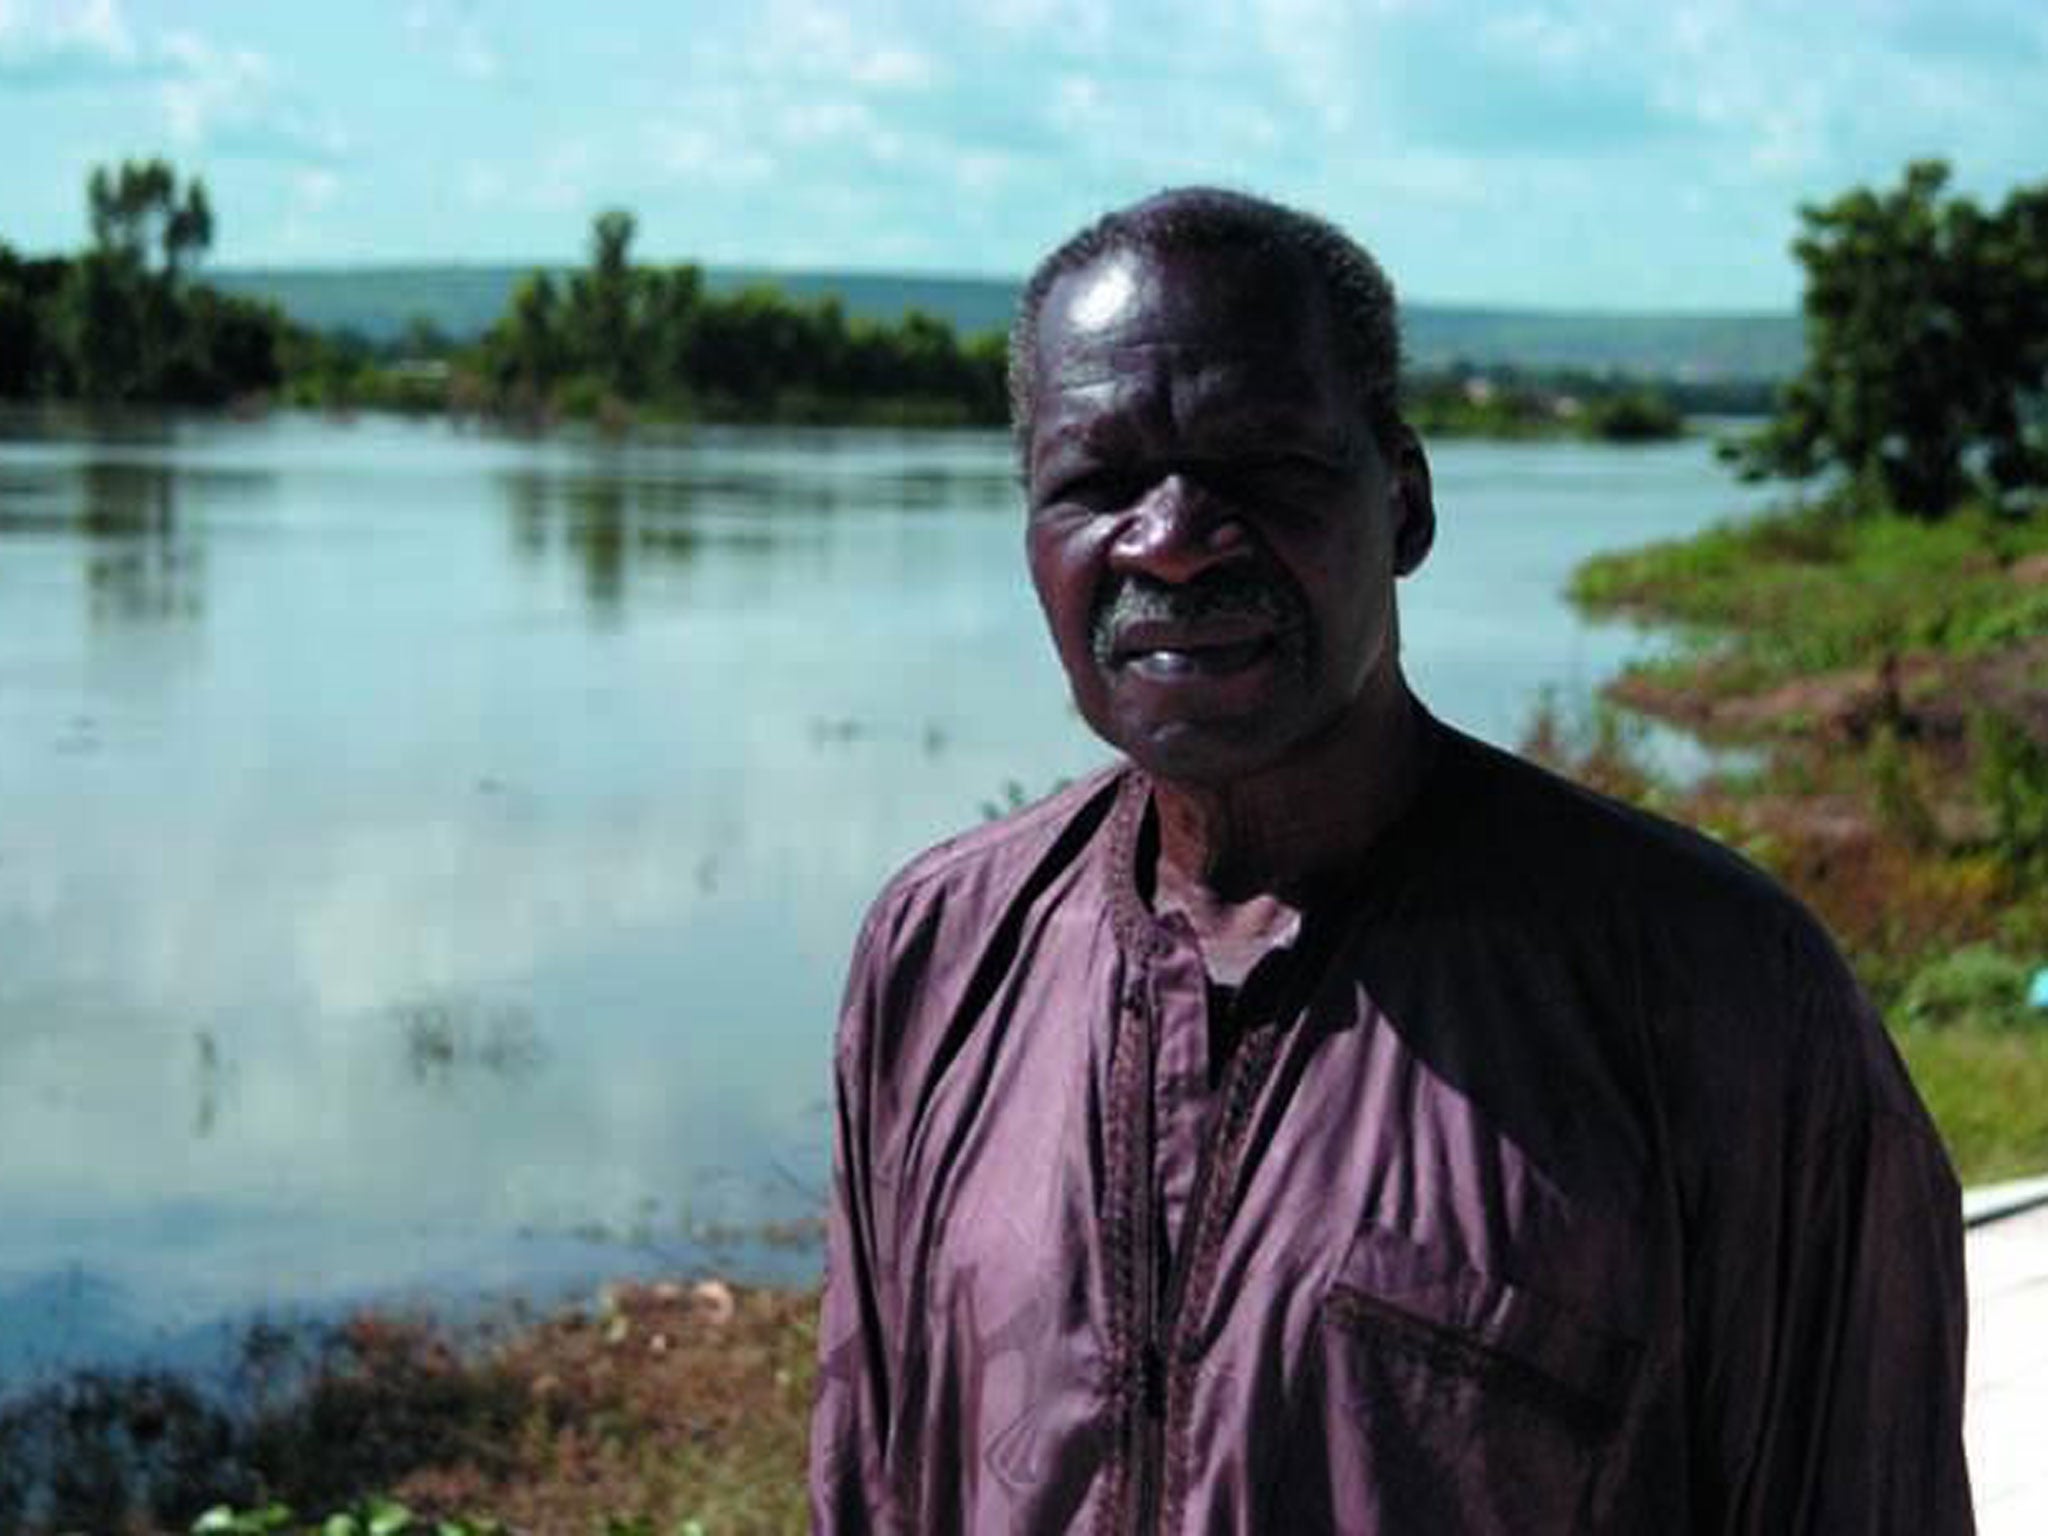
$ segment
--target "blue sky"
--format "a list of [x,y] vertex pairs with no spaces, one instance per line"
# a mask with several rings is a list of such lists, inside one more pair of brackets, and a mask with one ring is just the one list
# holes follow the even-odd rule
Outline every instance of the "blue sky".
[[1297,201],[1336,218],[1378,251],[1406,296],[1430,301],[1611,309],[1790,309],[1799,275],[1787,252],[1799,201],[1894,177],[1908,158],[1940,154],[1980,197],[2048,177],[2048,7],[2038,0],[1590,1],[1538,6],[1468,0],[961,1],[761,0],[551,3],[421,0],[333,5],[145,3],[141,0],[0,0],[0,238],[27,250],[71,249],[84,240],[83,179],[92,164],[155,152],[206,178],[219,222],[216,265],[575,260],[594,210],[623,204],[640,215],[640,256],[742,264],[1020,274],[1039,251],[1100,208],[1174,181],[1217,180]]

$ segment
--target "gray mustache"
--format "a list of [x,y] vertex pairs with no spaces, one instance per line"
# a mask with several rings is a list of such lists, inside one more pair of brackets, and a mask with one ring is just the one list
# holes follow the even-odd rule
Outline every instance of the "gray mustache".
[[1219,617],[1247,616],[1269,621],[1284,635],[1297,636],[1301,628],[1301,604],[1294,593],[1263,573],[1218,569],[1183,585],[1164,583],[1142,575],[1127,576],[1099,599],[1091,628],[1091,648],[1097,662],[1107,665],[1112,660],[1117,632],[1134,622],[1194,623]]

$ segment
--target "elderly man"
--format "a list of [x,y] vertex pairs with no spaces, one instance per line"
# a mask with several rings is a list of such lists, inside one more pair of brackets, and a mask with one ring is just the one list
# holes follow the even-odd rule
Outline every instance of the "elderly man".
[[1027,287],[1011,350],[1031,575],[1081,713],[1127,762],[918,858],[887,886],[860,933],[837,1043],[838,1142],[811,1472],[818,1529],[938,1532],[1965,1532],[1972,1522],[1959,1434],[1965,1324],[1957,1191],[1940,1145],[1879,1026],[1812,918],[1749,866],[1699,837],[1568,785],[1433,721],[1403,682],[1394,585],[1430,552],[1435,521],[1424,453],[1397,413],[1393,297],[1370,257],[1322,221],[1235,193],[1172,191],[1107,216],[1048,257]]

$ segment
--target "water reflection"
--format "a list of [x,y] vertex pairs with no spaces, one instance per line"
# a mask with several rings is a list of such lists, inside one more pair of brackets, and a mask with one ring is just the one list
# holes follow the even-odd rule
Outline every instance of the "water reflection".
[[[151,627],[192,625],[204,616],[206,593],[206,515],[270,491],[276,478],[268,472],[180,465],[174,452],[175,436],[167,424],[123,419],[117,431],[94,445],[100,452],[72,462],[10,464],[0,476],[0,538],[73,539],[82,558],[87,615],[94,627]],[[203,511],[197,519],[182,516],[181,506],[188,500]]]
[[195,1139],[204,1140],[212,1135],[218,1123],[223,1099],[232,1071],[223,1061],[218,1041],[210,1030],[201,1029],[194,1032],[196,1067],[196,1103],[193,1131]]
[[458,996],[425,996],[394,1005],[389,1012],[400,1027],[409,1076],[417,1083],[445,1091],[461,1075],[474,1069],[505,1080],[530,1076],[543,1061],[543,1048],[529,1010],[518,1004],[487,1005],[476,999]]
[[624,591],[628,509],[624,486],[612,481],[577,482],[568,488],[566,533],[570,545],[576,552],[583,567],[585,596],[592,610],[612,618]]
[[93,622],[143,626],[196,621],[204,607],[204,555],[198,536],[179,525],[173,469],[160,460],[98,460],[83,465],[79,522],[91,541],[87,546],[87,576]]
[[638,576],[680,572],[714,551],[725,565],[736,557],[758,557],[785,565],[795,550],[828,545],[833,521],[859,514],[934,516],[993,512],[1013,516],[1018,493],[1001,440],[976,437],[952,453],[930,454],[928,438],[893,453],[886,437],[825,433],[762,433],[743,436],[712,432],[698,444],[649,444],[606,450],[599,465],[571,471],[525,464],[498,477],[511,545],[520,558],[539,567],[563,557],[573,564],[586,610],[594,622],[613,626],[634,596]]
[[[689,522],[690,497],[687,485],[645,479],[554,475],[529,470],[500,477],[514,551],[529,561],[545,562],[558,551],[565,553],[579,571],[582,597],[593,620],[617,623],[635,562],[685,566],[702,552],[708,534]],[[720,541],[735,551],[767,549],[766,536],[733,529]]]

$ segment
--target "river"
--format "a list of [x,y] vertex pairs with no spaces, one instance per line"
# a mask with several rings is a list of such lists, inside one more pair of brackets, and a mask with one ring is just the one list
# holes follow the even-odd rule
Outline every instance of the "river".
[[[1069,707],[1022,574],[1017,489],[1001,435],[742,430],[525,440],[425,422],[279,415],[257,421],[0,417],[0,1382],[97,1361],[202,1359],[235,1318],[315,1315],[362,1297],[545,1295],[604,1273],[661,1267],[807,1279],[826,1176],[828,1040],[840,975],[861,909],[890,869],[927,842],[1104,759]],[[1560,598],[1567,572],[1589,553],[1682,533],[1757,505],[1697,440],[1650,448],[1448,442],[1432,452],[1440,521],[1436,552],[1401,592],[1409,673],[1439,715],[1511,745],[1546,689],[1571,709],[1648,641],[1624,625],[1587,625]]]

